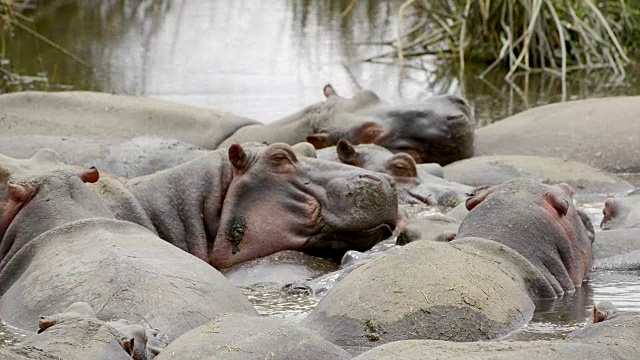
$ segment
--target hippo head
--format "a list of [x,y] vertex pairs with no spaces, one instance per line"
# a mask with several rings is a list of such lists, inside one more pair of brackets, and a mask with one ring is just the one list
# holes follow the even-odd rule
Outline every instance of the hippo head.
[[419,172],[418,167],[412,157],[405,153],[394,153],[383,147],[372,144],[353,145],[346,140],[340,139],[335,148],[326,148],[318,151],[319,158],[331,161],[335,161],[369,170],[388,174],[393,177],[397,184],[398,190],[399,202],[404,205],[420,205],[453,207],[463,200],[464,193],[472,188],[463,185],[454,183],[434,176],[426,172]]
[[[83,182],[96,182],[99,178],[99,172],[94,168],[87,169],[83,167],[66,165],[62,163],[57,153],[49,149],[42,149],[29,159],[14,159],[0,154],[0,240],[0,260],[5,256],[13,241],[5,241],[5,237],[8,233],[12,224],[20,212],[30,203],[48,202],[52,198],[74,197],[78,199],[83,198],[78,194],[89,189],[83,186]],[[45,228],[49,221],[55,221],[51,219],[29,219],[27,215],[23,216],[25,222],[20,226],[24,226],[23,233],[35,234]],[[60,218],[65,218],[66,213],[61,211]],[[97,201],[93,201],[94,206]],[[82,212],[82,208],[77,210]]]
[[406,153],[412,156],[416,163],[434,162],[443,165],[473,156],[474,123],[471,118],[469,106],[464,99],[453,95],[446,95],[431,98],[419,104],[394,106],[377,103],[373,105],[361,107],[354,111],[333,112],[332,116],[316,123],[316,133],[307,136],[307,141],[319,149],[337,144],[340,139],[345,139],[354,144],[376,144],[386,148],[395,153]]
[[210,264],[217,268],[222,268],[283,250],[290,249],[339,260],[348,249],[363,251],[389,236],[395,227],[397,215],[397,198],[394,181],[389,176],[341,164],[298,155],[290,145],[278,143],[269,146],[257,147],[244,147],[234,143],[227,151],[233,174],[223,204],[216,238],[210,256]]
[[[90,305],[84,302],[77,302],[69,306],[64,312],[48,316],[41,316],[39,322],[39,329],[37,333],[42,337],[49,335],[58,339],[56,341],[66,341],[71,343],[75,340],[73,336],[73,330],[85,329],[88,332],[95,331],[99,327],[106,327],[108,333],[113,337],[110,341],[117,342],[128,355],[134,360],[146,360],[152,358],[151,354],[156,354],[147,351],[147,342],[149,336],[154,337],[153,332],[145,330],[142,325],[131,325],[125,320],[121,320],[105,323],[97,319],[96,315]],[[100,341],[105,342],[109,341],[101,337]],[[86,344],[76,344],[79,346],[86,346]]]
[[478,237],[496,241],[510,247],[521,254],[540,270],[558,296],[579,286],[589,271],[593,259],[592,246],[595,237],[593,227],[588,217],[574,206],[573,197],[573,189],[567,184],[548,185],[529,179],[514,179],[498,185],[478,189],[466,202],[466,208],[470,211],[463,220],[456,238],[471,237]]

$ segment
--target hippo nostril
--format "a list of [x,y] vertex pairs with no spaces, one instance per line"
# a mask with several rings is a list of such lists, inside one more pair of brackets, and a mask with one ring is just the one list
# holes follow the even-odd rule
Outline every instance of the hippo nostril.
[[364,179],[375,182],[381,182],[381,178],[375,175],[369,174],[365,174],[363,175],[359,175],[360,179]]

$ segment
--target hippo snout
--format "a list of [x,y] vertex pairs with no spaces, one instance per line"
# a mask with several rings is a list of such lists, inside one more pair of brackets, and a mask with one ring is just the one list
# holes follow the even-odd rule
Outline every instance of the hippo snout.
[[398,202],[395,181],[389,175],[367,171],[354,174],[345,178],[336,178],[331,180],[327,187],[327,204],[323,205],[325,221],[336,228],[356,230],[364,230],[372,228],[384,223],[394,223],[397,216],[397,206]]

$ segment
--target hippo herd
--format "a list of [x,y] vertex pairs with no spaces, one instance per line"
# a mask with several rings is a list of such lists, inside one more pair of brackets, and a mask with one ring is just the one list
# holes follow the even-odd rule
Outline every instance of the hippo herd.
[[[476,131],[471,109],[465,100],[455,95],[436,96],[417,104],[389,104],[368,90],[347,99],[329,85],[322,88],[325,99],[268,125],[229,114],[144,98],[87,92],[0,94],[0,319],[8,325],[34,333],[18,344],[0,347],[1,359],[428,359],[546,359],[567,358],[637,359],[640,355],[640,314],[619,311],[607,301],[594,306],[588,325],[560,340],[508,341],[502,339],[530,322],[539,301],[560,299],[574,293],[594,271],[640,271],[640,193],[614,173],[640,170],[640,155],[621,154],[620,146],[603,147],[601,114],[614,107],[616,133],[639,134],[640,117],[635,98],[585,100],[536,108]],[[280,256],[298,259],[306,274],[281,290],[321,298],[313,310],[299,321],[261,316],[235,284],[282,276],[256,264]],[[603,198],[603,220],[599,223],[575,199],[585,196]],[[634,138],[620,137],[616,143],[638,153]],[[324,277],[304,264],[323,259]],[[247,275],[253,265],[259,274]]]

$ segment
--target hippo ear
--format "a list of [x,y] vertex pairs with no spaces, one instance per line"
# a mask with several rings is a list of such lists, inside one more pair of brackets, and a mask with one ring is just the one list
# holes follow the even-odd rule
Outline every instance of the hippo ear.
[[40,316],[39,321],[39,328],[37,332],[38,334],[41,333],[51,327],[55,325],[58,321],[59,320],[57,315],[52,315],[54,316]]
[[337,154],[340,161],[346,164],[357,166],[358,160],[358,155],[355,149],[347,140],[342,139],[337,142],[336,148]]
[[353,134],[352,143],[357,144],[379,144],[387,138],[390,134],[385,131],[382,126],[375,122],[371,121],[364,123],[354,130]]
[[47,162],[60,163],[62,162],[59,154],[53,150],[48,148],[44,148],[38,151],[30,158],[38,162]]
[[93,166],[89,168],[78,168],[76,171],[77,174],[84,183],[94,183],[98,181],[100,177],[99,171],[98,171],[96,167]]
[[122,337],[121,340],[123,349],[133,358],[135,342],[133,337]]
[[336,96],[337,94],[337,93],[334,89],[331,84],[324,85],[323,92],[326,98],[328,98],[332,96]]
[[23,184],[13,183],[9,182],[7,191],[9,198],[14,201],[21,204],[26,202],[30,200],[35,194],[34,188],[30,186]]
[[231,163],[236,169],[240,170],[244,170],[247,166],[247,156],[245,152],[242,147],[238,144],[232,144],[229,148],[228,153],[228,157]]
[[333,137],[330,133],[321,131],[321,132],[307,136],[306,140],[313,145],[316,149],[320,149],[335,145],[333,142]]
[[558,191],[552,191],[554,190],[546,192],[546,197],[553,208],[557,211],[559,215],[564,216],[567,214],[570,204],[563,194]]
[[293,149],[294,153],[300,156],[311,158],[317,158],[316,151],[315,147],[311,144],[307,142],[300,142],[290,147]]
[[594,304],[593,313],[593,318],[592,320],[593,324],[601,322],[607,319],[608,315],[607,312],[601,310],[596,306]]
[[465,207],[470,211],[483,201],[484,201],[488,194],[491,187],[489,186],[482,186],[477,188],[471,193],[469,198],[465,202]]
[[415,161],[411,156],[405,153],[399,153],[392,156],[392,158],[388,160],[387,165],[387,170],[393,177],[402,178],[417,178],[417,169]]
[[618,201],[614,198],[610,197],[605,200],[603,209],[603,213],[604,217],[608,220],[610,220],[618,215],[619,211]]

